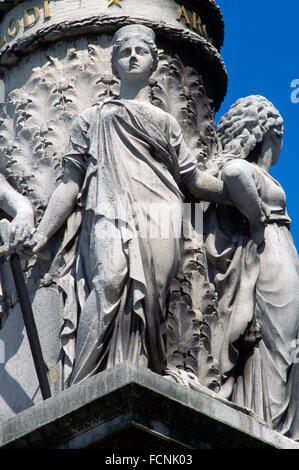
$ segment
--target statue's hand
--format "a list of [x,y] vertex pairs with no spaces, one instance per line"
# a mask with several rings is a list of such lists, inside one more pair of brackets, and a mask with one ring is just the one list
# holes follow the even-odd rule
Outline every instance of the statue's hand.
[[35,229],[34,224],[34,213],[28,213],[26,214],[18,215],[14,218],[10,224],[9,231],[9,246],[12,248],[16,248],[24,244],[27,239],[31,236]]
[[20,254],[23,257],[27,258],[32,256],[36,254],[40,258],[47,260],[52,258],[50,252],[45,247],[48,240],[44,235],[40,233],[37,229],[32,232],[30,238],[28,238],[22,247]]
[[34,216],[33,212],[29,211],[24,214],[23,212],[21,216],[17,214],[15,218],[10,222],[6,219],[2,219],[0,222],[0,233],[2,244],[0,247],[0,256],[7,256],[14,252],[19,250],[26,242],[26,241],[34,230]]
[[250,226],[251,236],[256,245],[259,246],[264,242],[264,234],[265,226],[267,223],[271,215],[271,212],[267,205],[263,203],[263,202],[260,198],[260,202],[262,215],[256,220],[250,222]]
[[260,246],[264,241],[264,225],[261,225],[258,227],[251,228],[251,237],[254,242],[258,246]]
[[33,235],[33,240],[34,244],[33,249],[33,253],[37,253],[41,251],[43,249],[47,242],[48,241],[46,237],[37,229]]
[[250,232],[252,240],[256,243],[257,246],[260,246],[264,241],[264,234],[266,219],[264,216],[260,219],[250,223]]

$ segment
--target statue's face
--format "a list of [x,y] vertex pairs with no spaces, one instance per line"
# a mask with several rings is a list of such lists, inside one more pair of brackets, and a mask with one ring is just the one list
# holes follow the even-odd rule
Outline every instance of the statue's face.
[[282,148],[283,144],[283,140],[282,136],[275,134],[273,134],[272,137],[272,165],[275,165],[277,162],[279,158]]
[[269,131],[266,135],[263,140],[263,144],[265,148],[271,148],[272,154],[272,160],[271,165],[275,165],[277,162],[279,158],[282,148],[283,143],[283,139],[281,135],[278,135],[273,132]]
[[153,57],[149,46],[139,38],[128,38],[123,43],[118,51],[116,65],[119,77],[123,82],[131,82],[145,80],[150,77],[153,65]]

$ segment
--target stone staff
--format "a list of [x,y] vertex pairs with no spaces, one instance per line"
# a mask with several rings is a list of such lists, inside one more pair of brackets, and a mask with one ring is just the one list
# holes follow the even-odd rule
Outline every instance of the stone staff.
[[[47,375],[47,367],[44,361],[36,325],[31,306],[30,300],[26,286],[18,254],[14,253],[9,256],[9,260],[13,278],[22,313],[25,326],[31,351],[41,391],[42,396],[44,400],[51,397],[51,393]],[[5,234],[7,234],[7,227],[10,223],[4,218],[0,223],[0,229],[1,239],[3,243],[3,247],[0,247],[0,256],[2,256],[3,248],[5,248]]]

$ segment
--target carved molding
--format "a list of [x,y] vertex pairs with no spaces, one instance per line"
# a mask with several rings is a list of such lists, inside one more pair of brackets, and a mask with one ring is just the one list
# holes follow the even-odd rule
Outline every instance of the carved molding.
[[212,17],[212,21],[213,21],[215,25],[215,29],[217,32],[217,37],[215,45],[219,51],[222,46],[223,46],[225,29],[225,25],[224,20],[221,9],[215,0],[190,0],[191,4],[195,3],[195,6],[199,5],[199,6],[203,5],[206,9],[207,10],[209,10]]
[[[221,10],[215,0],[189,0],[189,3],[196,8],[197,7],[201,7],[205,10],[210,13],[211,17],[211,21],[214,25],[214,36],[216,40],[215,46],[220,50],[223,44],[224,36],[224,21]],[[15,6],[24,1],[25,0],[0,0],[0,19]]]

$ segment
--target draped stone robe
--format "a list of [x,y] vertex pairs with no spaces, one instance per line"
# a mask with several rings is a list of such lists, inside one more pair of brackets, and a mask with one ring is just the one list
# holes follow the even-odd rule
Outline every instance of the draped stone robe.
[[[166,329],[165,302],[169,285],[178,267],[180,255],[180,239],[183,195],[178,186],[186,184],[196,170],[197,163],[185,144],[180,127],[172,116],[151,104],[135,101],[108,99],[102,104],[93,106],[77,117],[72,129],[69,148],[64,160],[80,169],[84,175],[84,183],[78,199],[78,208],[69,219],[63,246],[63,252],[66,264],[61,272],[60,284],[64,294],[64,321],[61,335],[65,357],[65,380],[67,384],[76,383],[104,369],[126,360],[162,373],[167,364],[164,337]],[[72,252],[68,248],[75,237],[77,241]]]
[[257,415],[272,427],[283,432],[291,437],[299,438],[298,397],[292,402],[291,395],[295,396],[295,390],[299,391],[298,367],[293,361],[299,325],[299,265],[297,252],[289,230],[290,220],[287,213],[285,194],[281,185],[262,169],[253,164],[254,179],[261,203],[270,215],[264,231],[265,243],[258,248],[249,236],[244,219],[233,209],[211,205],[205,217],[205,242],[211,278],[215,285],[219,298],[219,319],[213,340],[213,354],[218,360],[223,382],[221,394],[240,405],[253,409]]

